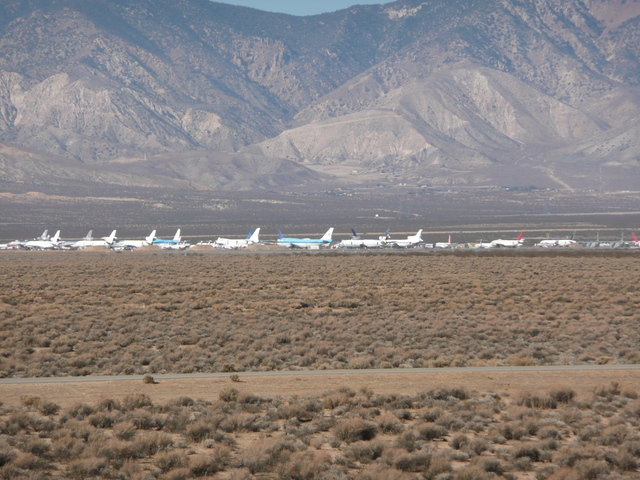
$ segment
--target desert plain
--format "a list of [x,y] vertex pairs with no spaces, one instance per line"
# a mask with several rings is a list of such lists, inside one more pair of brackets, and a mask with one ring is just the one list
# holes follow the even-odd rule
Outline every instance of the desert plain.
[[[533,251],[467,252],[274,252],[265,249],[240,252],[3,252],[1,276],[0,399],[0,478],[159,478],[412,479],[531,478],[542,479],[637,478],[640,459],[640,370],[623,370],[640,362],[638,320],[638,252]],[[84,380],[59,383],[5,383],[31,377]],[[608,370],[530,370],[555,366],[599,365]],[[519,370],[464,371],[463,367],[523,367]],[[164,378],[168,374],[209,374],[217,377]],[[282,370],[296,375],[257,376]],[[304,375],[304,371],[334,372],[328,375]],[[116,376],[103,381],[85,381],[103,375]]]

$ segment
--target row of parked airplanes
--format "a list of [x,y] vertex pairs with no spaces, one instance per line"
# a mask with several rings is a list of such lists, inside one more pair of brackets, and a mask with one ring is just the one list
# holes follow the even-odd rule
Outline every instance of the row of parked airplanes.
[[[116,250],[129,250],[147,246],[156,246],[163,249],[180,250],[202,245],[226,249],[238,249],[261,244],[275,244],[272,242],[261,242],[259,238],[260,227],[250,231],[246,238],[233,239],[220,237],[215,241],[201,242],[191,245],[182,239],[180,228],[172,239],[157,238],[155,229],[145,239],[127,240],[118,240],[114,229],[109,236],[95,239],[90,230],[85,238],[77,241],[61,241],[59,229],[54,236],[50,237],[46,229],[40,237],[32,240],[16,241],[0,245],[0,249],[50,250],[59,249],[67,249],[72,250],[90,247],[104,247]],[[524,245],[524,231],[515,239],[497,239],[489,242],[467,243],[452,243],[450,235],[448,241],[429,244],[423,242],[421,230],[405,239],[392,239],[389,230],[377,238],[362,238],[352,228],[352,237],[336,243],[332,239],[334,228],[330,228],[321,238],[307,238],[285,237],[279,229],[276,244],[285,247],[310,249],[331,248],[358,249],[381,248],[408,248],[417,247],[442,249],[457,248],[516,248]],[[618,242],[600,242],[599,239],[593,242],[578,242],[573,239],[574,235],[569,239],[542,240],[534,246],[547,248],[576,246],[597,247],[640,247],[640,242],[634,233],[631,234],[634,241],[626,242],[622,239]]]

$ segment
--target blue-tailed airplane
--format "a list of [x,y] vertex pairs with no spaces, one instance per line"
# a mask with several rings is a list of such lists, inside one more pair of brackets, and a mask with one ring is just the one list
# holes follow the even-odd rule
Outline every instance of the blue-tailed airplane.
[[302,238],[284,237],[280,230],[278,230],[279,239],[277,240],[277,244],[282,246],[296,248],[318,248],[324,244],[330,244],[332,241],[332,235],[334,228],[332,227],[319,239]]
[[160,245],[160,246],[169,244],[170,245],[175,245],[180,243],[181,241],[181,229],[178,229],[176,233],[173,238],[174,239],[168,239],[154,238],[152,242],[153,245]]

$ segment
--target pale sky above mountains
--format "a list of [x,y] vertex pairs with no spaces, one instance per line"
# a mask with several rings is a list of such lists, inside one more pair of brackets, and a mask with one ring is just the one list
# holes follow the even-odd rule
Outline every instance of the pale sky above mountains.
[[387,3],[392,0],[379,1],[381,0],[218,0],[224,3],[249,7],[272,12],[284,13],[299,16],[303,16],[312,15],[335,11],[347,8],[354,5],[375,4],[380,4]]

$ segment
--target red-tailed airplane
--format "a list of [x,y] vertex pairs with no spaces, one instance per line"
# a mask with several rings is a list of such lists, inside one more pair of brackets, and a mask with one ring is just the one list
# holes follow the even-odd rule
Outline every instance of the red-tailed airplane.
[[504,247],[513,248],[522,246],[524,242],[524,232],[520,232],[520,233],[516,240],[508,240],[498,239],[491,242],[491,247]]

